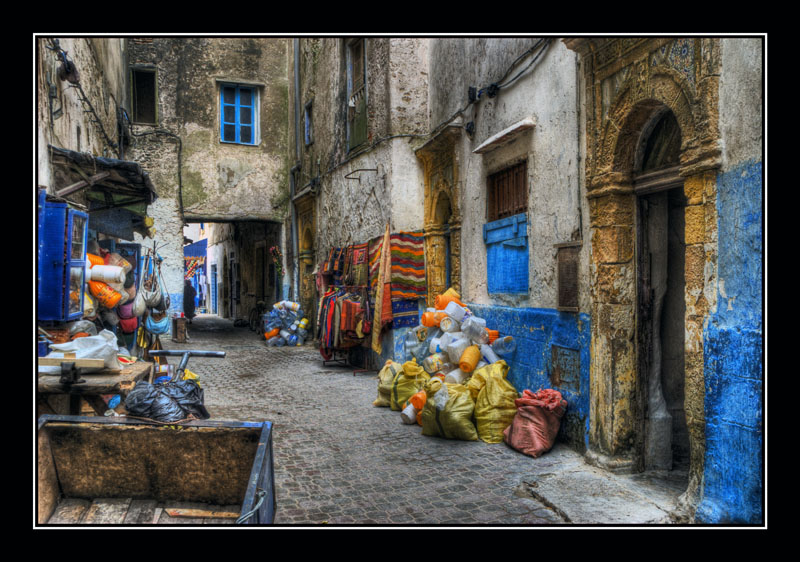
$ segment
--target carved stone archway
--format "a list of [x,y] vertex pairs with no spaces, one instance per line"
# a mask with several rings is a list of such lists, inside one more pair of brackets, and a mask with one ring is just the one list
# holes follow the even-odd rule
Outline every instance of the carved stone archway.
[[642,374],[638,372],[637,348],[636,177],[642,145],[660,115],[671,110],[681,131],[680,159],[676,172],[683,181],[685,208],[685,407],[691,452],[687,503],[692,504],[702,478],[705,443],[704,437],[703,322],[713,304],[716,260],[716,171],[721,165],[718,124],[719,40],[713,39],[590,38],[563,41],[580,55],[585,89],[586,182],[589,207],[592,250],[591,286],[592,312],[590,427],[588,460],[610,469],[633,470],[640,466]]
[[443,293],[447,288],[447,271],[449,270],[450,285],[457,291],[461,292],[461,239],[460,235],[461,225],[460,198],[458,161],[456,147],[461,134],[461,128],[449,127],[415,152],[423,165],[424,185],[424,225],[427,289],[427,305],[433,307],[436,295]]

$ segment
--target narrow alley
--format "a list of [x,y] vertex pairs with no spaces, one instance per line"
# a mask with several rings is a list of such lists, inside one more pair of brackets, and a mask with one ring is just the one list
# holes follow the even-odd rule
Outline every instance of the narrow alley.
[[[627,35],[554,34],[386,35],[357,34],[35,34],[35,358],[35,527],[133,525],[218,525],[411,528],[766,526],[765,101],[767,37],[764,33]],[[189,359],[187,378],[180,349],[206,351]]]
[[205,404],[213,420],[272,421],[277,509],[275,525],[444,526],[587,525],[636,525],[673,523],[668,516],[683,488],[672,477],[660,481],[653,477],[614,475],[585,464],[582,456],[560,442],[550,452],[535,460],[504,445],[422,436],[418,425],[403,425],[398,412],[372,406],[378,389],[376,372],[356,373],[352,367],[324,362],[313,343],[298,347],[269,347],[246,327],[234,327],[233,321],[212,315],[199,315],[188,327],[189,341],[180,344],[164,337],[164,349],[194,349],[226,351],[225,359],[192,358],[188,368],[198,375],[205,392]]

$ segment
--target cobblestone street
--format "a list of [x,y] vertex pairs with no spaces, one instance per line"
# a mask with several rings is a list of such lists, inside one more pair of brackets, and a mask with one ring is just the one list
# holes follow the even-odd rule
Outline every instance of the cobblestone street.
[[[190,341],[180,344],[162,337],[164,348],[227,351],[226,359],[192,358],[188,367],[199,376],[205,392],[205,404],[213,419],[274,422],[274,458],[278,525],[544,525],[580,522],[537,492],[540,479],[583,464],[582,456],[561,444],[537,460],[527,457],[502,444],[441,439],[422,435],[419,425],[403,425],[399,413],[371,405],[377,394],[377,373],[353,373],[353,368],[329,363],[326,367],[313,343],[300,347],[269,347],[246,327],[234,327],[232,321],[201,314],[188,327]],[[607,506],[601,506],[605,519],[585,523],[615,522]]]

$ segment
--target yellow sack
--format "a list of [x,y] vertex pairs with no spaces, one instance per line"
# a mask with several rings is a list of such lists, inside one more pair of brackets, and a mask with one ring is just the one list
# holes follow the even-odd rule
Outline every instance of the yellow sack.
[[517,410],[515,401],[519,396],[518,392],[506,378],[509,368],[503,359],[481,369],[485,382],[478,395],[474,409],[477,431],[480,439],[488,443],[499,443],[503,441],[503,431],[512,423]]
[[472,441],[478,440],[478,433],[472,421],[474,409],[474,404],[464,385],[451,385],[446,383],[447,400],[443,408],[436,407],[436,398],[429,398],[425,404],[421,416],[422,434],[428,436],[435,436],[450,439],[456,439]]
[[430,377],[417,362],[415,358],[402,364],[402,370],[395,375],[391,383],[390,406],[393,411],[401,411],[405,402],[412,396],[424,388],[424,385],[429,381]]
[[197,383],[198,387],[202,388],[202,385],[200,384],[199,377],[196,373],[193,372],[188,369],[184,369],[184,373],[182,379],[183,380],[193,380]]
[[[472,375],[466,384],[466,386],[473,400],[476,401],[480,392],[486,384],[486,380],[490,372],[490,368],[495,364],[490,364],[474,371]],[[509,369],[506,365],[506,371]]]
[[398,373],[402,371],[402,365],[389,359],[379,373],[378,394],[376,399],[372,405],[376,407],[390,407],[391,401],[390,399],[393,379]]

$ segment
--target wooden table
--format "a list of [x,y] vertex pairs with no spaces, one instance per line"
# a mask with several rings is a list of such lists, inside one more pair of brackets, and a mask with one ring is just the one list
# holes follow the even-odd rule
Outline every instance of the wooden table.
[[[153,367],[154,363],[142,361],[138,361],[122,368],[120,372],[107,370],[80,375],[87,382],[70,385],[64,385],[60,383],[61,375],[37,374],[37,416],[42,413],[80,415],[80,399],[85,400],[95,411],[99,415],[103,415],[109,408],[100,396],[110,394],[119,394],[123,400],[138,381],[145,380],[152,382]],[[56,410],[64,407],[53,406],[53,402],[60,398],[69,400],[69,412],[57,412]]]

